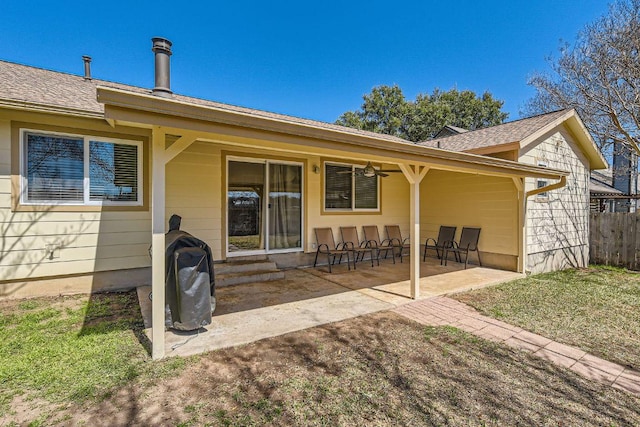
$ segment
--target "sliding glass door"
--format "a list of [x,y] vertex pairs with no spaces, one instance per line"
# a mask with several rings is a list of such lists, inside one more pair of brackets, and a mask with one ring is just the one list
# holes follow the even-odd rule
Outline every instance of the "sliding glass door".
[[227,167],[228,174],[227,183],[227,252],[230,256],[257,253],[269,253],[302,250],[302,214],[303,210],[302,183],[302,165],[297,163],[247,159],[229,159]]

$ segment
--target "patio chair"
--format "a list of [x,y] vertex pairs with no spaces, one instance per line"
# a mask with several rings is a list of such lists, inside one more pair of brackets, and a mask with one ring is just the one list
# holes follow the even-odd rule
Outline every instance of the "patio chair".
[[410,249],[409,238],[403,239],[398,225],[385,225],[385,229],[389,240],[390,240],[392,245],[398,250],[398,255],[402,263],[403,251],[406,249]]
[[[357,230],[355,226],[349,226],[340,228],[343,244],[343,248],[352,252],[353,258],[354,270],[358,260],[363,261],[366,253],[369,253],[372,267],[374,266],[373,259],[374,261],[374,249],[369,246],[366,241],[367,240],[360,242],[358,238]],[[378,264],[379,266],[379,260],[377,260]]]
[[379,264],[380,253],[384,252],[386,258],[390,250],[392,254],[393,263],[395,264],[394,247],[389,239],[381,240],[379,234],[377,225],[371,225],[369,226],[363,226],[364,236],[365,234],[366,245],[375,250],[376,254],[376,258]]
[[339,265],[341,262],[343,254],[347,256],[347,260],[349,271],[351,265],[349,256],[350,250],[344,249],[343,244],[336,245],[333,235],[332,229],[327,227],[328,228],[314,228],[317,242],[317,249],[314,264],[314,268],[316,267],[319,254],[327,254],[329,273],[332,272],[331,266],[335,263],[336,258],[339,256]]
[[451,247],[455,239],[456,226],[440,226],[438,235],[437,240],[431,238],[427,238],[425,244],[423,258],[423,262],[426,261],[427,254],[427,250],[431,249],[436,251],[437,258],[441,260],[441,264],[442,263],[444,252],[446,247]]
[[479,228],[463,227],[459,243],[453,242],[451,247],[445,248],[444,256],[445,266],[447,265],[448,255],[449,252],[453,252],[457,261],[462,262],[460,255],[465,254],[465,270],[467,267],[469,252],[476,252],[477,254],[479,265],[482,266],[478,247],[479,236],[481,229]]

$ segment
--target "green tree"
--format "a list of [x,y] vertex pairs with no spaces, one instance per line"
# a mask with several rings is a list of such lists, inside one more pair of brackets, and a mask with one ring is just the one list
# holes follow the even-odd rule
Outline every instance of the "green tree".
[[354,111],[349,111],[340,116],[336,123],[341,125],[369,131],[402,137],[404,133],[406,118],[408,111],[408,104],[401,89],[396,85],[392,86],[382,86],[374,87],[371,93],[363,96],[363,103],[360,110]]
[[551,72],[534,74],[528,83],[538,91],[527,104],[524,113],[530,115],[566,108],[575,108],[601,149],[609,151],[612,145],[624,144],[640,153],[638,142],[640,135],[640,0],[618,0],[610,5],[608,14],[588,25],[579,33],[573,47],[565,43],[560,50],[560,56],[555,61],[550,57]]
[[397,85],[391,86],[382,86],[374,87],[370,94],[363,95],[363,103],[359,110],[346,112],[339,117],[336,123],[341,125],[400,137],[415,142],[427,140],[433,136],[446,125],[456,126],[471,130],[496,125],[504,122],[508,114],[501,111],[504,101],[497,100],[487,91],[480,98],[473,91],[452,89],[448,91],[442,91],[436,88],[431,94],[418,94],[414,101],[407,101],[402,91]]

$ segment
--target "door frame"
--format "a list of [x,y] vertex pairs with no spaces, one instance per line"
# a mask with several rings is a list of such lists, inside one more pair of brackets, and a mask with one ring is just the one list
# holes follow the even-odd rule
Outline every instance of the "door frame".
[[[286,253],[303,252],[305,245],[305,161],[287,160],[272,158],[241,156],[243,155],[225,155],[225,179],[223,199],[223,208],[225,212],[225,221],[223,233],[225,234],[225,245],[224,250],[225,258]],[[261,225],[265,238],[265,249],[248,250],[233,252],[229,252],[229,199],[228,195],[229,187],[229,162],[241,162],[263,164],[265,165],[264,185],[265,191],[260,205],[261,213]],[[300,193],[301,197],[300,216],[300,246],[295,248],[279,249],[269,249],[269,229],[270,211],[268,207],[269,199],[269,164],[282,164],[299,166],[301,171]]]

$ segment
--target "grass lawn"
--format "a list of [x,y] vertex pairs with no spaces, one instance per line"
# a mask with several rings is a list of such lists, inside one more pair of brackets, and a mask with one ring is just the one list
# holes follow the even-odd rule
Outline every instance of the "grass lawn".
[[390,312],[377,313],[185,359],[149,360],[135,293],[97,295],[90,297],[66,297],[0,302],[0,357],[0,426],[29,425],[143,426],[154,425],[196,426],[265,425],[444,425],[461,426],[548,425],[613,426],[640,425],[640,398],[586,379],[568,370],[522,352],[484,340],[450,327],[429,328]]
[[617,268],[592,266],[587,269],[571,270],[537,275],[498,286],[464,293],[453,297],[474,307],[484,314],[507,322],[563,343],[575,346],[605,359],[640,371],[640,274]]
[[[185,365],[187,360],[177,359],[156,363],[150,363],[142,331],[143,325],[135,292],[128,293],[46,298],[0,302],[0,416],[0,420],[11,419],[12,406],[19,406],[28,413],[39,413],[31,408],[39,403],[48,403],[65,405],[99,401],[109,397],[117,387],[124,385],[138,377],[162,377]],[[39,417],[29,420],[40,426]]]

